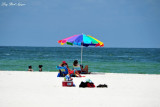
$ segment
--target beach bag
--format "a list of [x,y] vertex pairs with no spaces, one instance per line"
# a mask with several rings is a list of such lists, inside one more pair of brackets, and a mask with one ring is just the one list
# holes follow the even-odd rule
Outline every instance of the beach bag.
[[90,85],[90,87],[94,88],[95,87],[94,83],[89,83]]
[[91,83],[87,82],[87,87],[94,88],[95,87],[94,83]]
[[79,86],[80,87],[84,88],[87,87],[87,83],[82,81]]
[[84,87],[94,88],[95,86],[93,82],[89,83],[90,82],[81,82],[79,86],[79,87],[86,88]]

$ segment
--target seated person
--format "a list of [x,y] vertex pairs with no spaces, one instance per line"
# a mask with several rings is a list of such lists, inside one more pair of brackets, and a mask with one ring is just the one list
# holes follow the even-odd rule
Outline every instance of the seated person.
[[83,66],[81,66],[78,64],[78,60],[75,60],[73,63],[73,69],[78,71],[79,73],[86,74],[90,74],[90,72],[88,72],[88,66],[87,64],[83,70]]
[[65,61],[61,61],[63,62],[58,66],[57,65],[57,69],[59,69],[59,73],[58,73],[57,77],[63,77],[67,75],[68,74],[72,75],[71,76],[75,75],[77,77],[81,77],[81,75],[75,70],[73,70],[69,69],[68,65]]
[[68,65],[65,61],[61,61],[63,62],[58,66],[57,65],[57,69],[59,69],[59,73],[58,73],[57,77],[63,77],[68,74]]

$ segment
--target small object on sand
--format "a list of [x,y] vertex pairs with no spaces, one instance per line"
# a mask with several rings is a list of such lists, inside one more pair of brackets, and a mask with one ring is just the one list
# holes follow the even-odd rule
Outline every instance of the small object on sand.
[[107,88],[109,87],[105,84],[100,84],[96,87],[99,88]]
[[70,87],[74,86],[73,81],[62,81],[62,86],[65,87]]
[[62,81],[62,86],[65,87],[74,87],[75,85],[72,80],[73,80],[70,75],[71,74],[67,74],[64,79],[64,81]]

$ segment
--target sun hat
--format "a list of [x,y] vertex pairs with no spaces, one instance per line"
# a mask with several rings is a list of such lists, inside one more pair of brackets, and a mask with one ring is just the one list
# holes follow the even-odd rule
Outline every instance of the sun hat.
[[67,61],[62,61],[63,64],[67,63],[65,62]]

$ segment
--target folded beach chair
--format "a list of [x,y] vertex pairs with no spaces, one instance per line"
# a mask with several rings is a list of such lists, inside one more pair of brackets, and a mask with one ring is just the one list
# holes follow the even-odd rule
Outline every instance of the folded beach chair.
[[60,72],[58,73],[57,77],[63,77],[67,75],[68,73],[68,69],[66,67],[56,66],[57,70],[58,68]]

